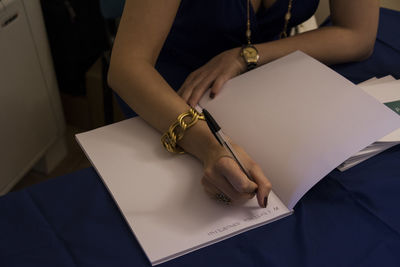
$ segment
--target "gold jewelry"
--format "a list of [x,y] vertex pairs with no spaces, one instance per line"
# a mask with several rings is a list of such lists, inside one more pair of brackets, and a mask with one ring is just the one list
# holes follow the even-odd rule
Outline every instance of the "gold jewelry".
[[[241,52],[240,54],[245,62],[247,67],[247,71],[249,71],[257,67],[257,66],[259,59],[259,55],[258,51],[255,46],[252,45],[251,40],[251,36],[250,13],[250,0],[247,0],[247,13],[246,34],[247,44],[242,47]],[[286,38],[287,36],[287,29],[289,22],[291,18],[292,0],[289,0],[288,9],[285,15],[285,20],[283,28],[283,31],[280,33],[279,38]]]
[[247,0],[247,21],[246,25],[247,27],[246,32],[247,44],[250,45],[251,43],[251,35],[250,18],[250,0]]
[[250,0],[247,0],[247,15],[246,32],[247,44],[242,47],[240,55],[242,57],[246,64],[247,71],[254,69],[257,65],[259,58],[258,50],[251,43],[251,35],[250,14]]
[[288,9],[287,13],[285,15],[285,20],[283,30],[280,35],[280,39],[288,37],[287,36],[287,27],[291,18],[292,1],[294,0],[289,0]]
[[191,108],[190,110],[179,115],[176,122],[173,123],[165,133],[161,136],[161,142],[166,150],[172,153],[176,153],[181,154],[185,153],[183,149],[177,145],[178,141],[182,139],[186,130],[196,124],[199,119],[205,120],[204,115],[197,112],[195,109]]
[[[292,16],[291,12],[293,0],[289,0],[288,7],[288,9],[286,13],[284,18],[285,18],[283,29],[279,36],[280,40],[282,38],[286,38],[287,36],[287,28],[290,20]],[[250,17],[250,0],[247,0],[247,21],[246,26],[247,26],[246,30],[246,34],[247,44],[250,45],[251,43],[251,36]],[[279,0],[275,0],[277,1]]]

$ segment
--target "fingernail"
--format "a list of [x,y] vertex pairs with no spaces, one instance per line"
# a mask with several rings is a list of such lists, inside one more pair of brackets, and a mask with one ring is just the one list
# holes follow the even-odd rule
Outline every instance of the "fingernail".
[[211,92],[209,96],[211,99],[214,99],[215,95],[215,93]]
[[268,207],[267,206],[268,201],[268,197],[265,197],[264,200],[264,208]]

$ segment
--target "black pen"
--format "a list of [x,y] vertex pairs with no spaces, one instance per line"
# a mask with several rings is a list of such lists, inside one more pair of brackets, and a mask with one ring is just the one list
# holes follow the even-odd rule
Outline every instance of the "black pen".
[[217,123],[213,117],[211,115],[206,109],[203,109],[202,111],[204,115],[205,119],[206,122],[211,131],[218,141],[229,153],[237,163],[241,169],[251,181],[254,181],[248,172],[245,168],[242,162],[241,162],[237,153],[224,134],[221,128]]

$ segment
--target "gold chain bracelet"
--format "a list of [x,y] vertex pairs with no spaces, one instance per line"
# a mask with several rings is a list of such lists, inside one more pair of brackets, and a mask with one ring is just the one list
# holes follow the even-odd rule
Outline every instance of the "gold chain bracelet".
[[177,145],[178,141],[182,139],[186,130],[196,124],[199,119],[205,120],[204,115],[197,112],[195,109],[191,108],[190,110],[179,115],[176,122],[173,123],[169,128],[161,137],[161,142],[166,150],[172,153],[176,153],[181,154],[185,153],[183,149]]

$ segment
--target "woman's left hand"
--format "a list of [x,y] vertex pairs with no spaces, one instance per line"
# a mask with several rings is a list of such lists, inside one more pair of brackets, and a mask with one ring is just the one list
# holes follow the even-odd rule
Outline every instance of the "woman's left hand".
[[190,106],[195,107],[205,92],[211,87],[210,98],[214,98],[220,91],[225,82],[245,71],[246,67],[245,63],[240,54],[240,48],[235,48],[226,51],[216,56],[204,65],[190,74],[188,76],[179,90],[178,93]]

